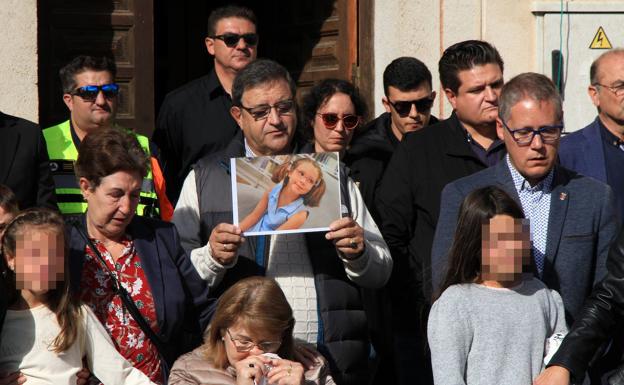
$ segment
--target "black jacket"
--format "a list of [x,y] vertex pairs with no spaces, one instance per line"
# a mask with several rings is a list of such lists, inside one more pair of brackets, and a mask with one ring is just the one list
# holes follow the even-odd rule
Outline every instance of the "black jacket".
[[[554,357],[549,361],[549,366],[556,365],[564,367],[570,370],[573,382],[579,382],[584,378],[587,368],[600,346],[616,333],[622,338],[621,324],[624,320],[624,231],[622,231],[612,245],[607,258],[607,276],[595,286],[591,295],[586,301],[584,306]],[[623,378],[624,368],[620,367],[619,374]],[[619,382],[613,382],[619,384],[624,383],[621,378]],[[605,360],[601,356],[600,361]]]
[[[374,219],[379,223],[379,216],[375,209],[374,200],[375,192],[379,185],[386,167],[399,142],[391,131],[391,118],[390,113],[386,112],[370,122],[362,129],[361,133],[356,133],[348,149],[344,158],[344,162],[350,170],[350,176],[358,186],[364,201]],[[431,125],[438,123],[438,119],[432,115],[428,124]]]
[[12,189],[17,198],[21,210],[35,206],[41,206],[57,210],[55,190],[50,170],[50,165],[47,150],[41,129],[35,123],[16,117],[7,115],[0,112],[0,183]]
[[430,259],[432,243],[440,209],[440,200],[442,189],[448,183],[486,168],[485,164],[477,157],[468,144],[464,130],[454,112],[449,119],[404,136],[389,163],[375,198],[376,208],[381,218],[381,231],[390,249],[394,261],[392,278],[389,285],[395,308],[405,314],[392,315],[401,322],[394,327],[415,328],[414,316],[418,316],[430,304],[431,292],[431,263]]

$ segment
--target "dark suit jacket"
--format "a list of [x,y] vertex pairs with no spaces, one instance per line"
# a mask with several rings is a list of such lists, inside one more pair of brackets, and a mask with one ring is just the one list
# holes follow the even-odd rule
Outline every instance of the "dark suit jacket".
[[415,132],[406,134],[397,147],[388,165],[375,198],[376,209],[381,219],[379,226],[392,254],[393,260],[393,274],[389,283],[389,287],[396,309],[406,313],[392,318],[402,319],[408,329],[416,328],[413,315],[421,307],[427,307],[431,296],[431,276],[430,253],[439,212],[441,191],[448,183],[486,168],[486,166],[474,153],[467,142],[465,134],[457,117],[454,113],[449,119]]
[[[189,335],[201,336],[214,312],[214,299],[209,296],[208,287],[195,270],[189,258],[181,247],[176,229],[172,224],[135,215],[125,232],[132,237],[150,286],[155,304],[161,340],[172,349],[176,357],[190,350],[194,346],[184,346],[185,338]],[[85,218],[83,214],[70,229],[70,282],[74,291],[79,292],[85,253],[86,242],[75,226],[85,226]],[[169,362],[169,367],[174,362]]]
[[[561,165],[580,174],[594,178],[604,183],[610,184],[607,177],[607,166],[605,156],[605,149],[601,132],[602,128],[598,116],[592,123],[580,130],[565,136],[561,140],[559,151],[559,159]],[[624,220],[624,196],[622,196],[622,190],[615,185],[611,185],[614,191],[616,203],[620,218]]]
[[0,183],[5,185],[12,189],[16,196],[21,209],[37,206],[42,206],[57,209],[54,185],[50,171],[50,166],[45,142],[41,130],[38,125],[23,119],[7,115],[0,112]]
[[[605,184],[556,165],[553,181],[544,270],[542,279],[549,288],[557,290],[562,296],[568,322],[577,315],[595,283],[604,277],[606,273],[605,263],[609,246],[615,237],[619,227],[619,220],[614,207],[614,198],[611,188]],[[454,237],[460,204],[469,193],[478,188],[493,185],[500,187],[521,204],[506,161],[501,161],[498,165],[454,182],[446,186],[442,193],[441,211],[432,249],[432,268],[434,272],[434,288],[438,288],[447,269],[447,254]]]
[[565,136],[561,140],[558,154],[561,165],[569,169],[584,175],[592,177],[607,184],[607,175],[604,150],[600,130],[599,118],[597,117],[592,123],[580,130]]

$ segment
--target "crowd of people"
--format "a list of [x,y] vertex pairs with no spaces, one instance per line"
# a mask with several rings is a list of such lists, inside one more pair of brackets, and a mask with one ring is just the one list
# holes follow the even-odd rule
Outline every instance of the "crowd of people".
[[[618,326],[624,322],[624,232],[620,232],[624,194],[624,49],[608,50],[591,64],[588,92],[599,114],[593,123],[567,136],[565,128],[576,130],[582,122],[564,122],[562,99],[552,79],[530,71],[504,81],[504,62],[497,49],[486,41],[466,40],[447,47],[438,64],[441,87],[454,112],[441,121],[430,114],[436,96],[430,70],[416,57],[399,57],[386,66],[383,76],[385,113],[366,123],[368,107],[353,83],[338,79],[322,79],[298,101],[295,81],[281,63],[257,57],[257,20],[251,9],[225,5],[209,15],[205,46],[215,63],[210,73],[166,95],[151,140],[114,121],[120,91],[113,59],[85,54],[75,57],[60,70],[63,97],[70,119],[42,130],[35,124],[0,112],[0,384],[234,384],[238,385],[371,384],[624,384],[624,336]],[[250,215],[234,223],[230,158],[277,155],[290,159],[272,172],[276,186],[265,191]],[[326,187],[321,167],[304,153],[338,152],[341,216],[328,225],[330,231],[244,236],[245,231],[298,229],[324,196]]]

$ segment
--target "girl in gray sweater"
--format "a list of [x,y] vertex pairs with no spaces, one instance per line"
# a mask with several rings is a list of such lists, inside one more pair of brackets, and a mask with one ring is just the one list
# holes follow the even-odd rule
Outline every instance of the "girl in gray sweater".
[[482,384],[530,385],[542,369],[548,339],[555,334],[567,332],[562,300],[557,292],[549,289],[533,276],[529,227],[521,209],[513,199],[498,187],[491,186],[476,190],[467,196],[461,206],[455,238],[450,251],[448,271],[440,291],[440,295],[433,305],[428,321],[428,338],[431,352],[435,385]]

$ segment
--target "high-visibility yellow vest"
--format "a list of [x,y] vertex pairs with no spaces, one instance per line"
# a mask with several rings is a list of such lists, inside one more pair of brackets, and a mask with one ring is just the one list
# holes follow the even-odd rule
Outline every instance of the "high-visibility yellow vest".
[[[74,170],[74,164],[78,156],[78,151],[72,139],[70,121],[68,120],[57,125],[44,129],[43,134],[45,139],[50,160],[50,166],[54,181],[59,210],[64,215],[73,215],[85,213],[88,205],[83,199]],[[151,166],[148,166],[148,174],[143,180],[137,212],[138,215],[155,216],[158,212],[158,200],[154,187]],[[127,130],[137,137],[139,143],[146,153],[150,155],[149,141],[147,137]]]

